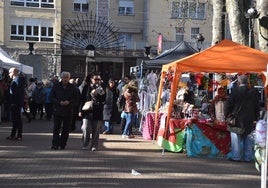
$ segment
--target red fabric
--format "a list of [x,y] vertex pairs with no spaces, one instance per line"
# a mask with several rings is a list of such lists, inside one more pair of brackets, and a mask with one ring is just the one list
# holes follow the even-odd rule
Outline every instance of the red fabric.
[[226,130],[226,125],[224,124],[222,125],[218,124],[210,125],[196,119],[177,119],[171,118],[169,122],[169,130],[167,134],[165,134],[165,123],[161,124],[158,132],[158,136],[162,136],[163,137],[167,140],[175,144],[176,142],[176,136],[177,132],[175,132],[175,129],[179,129],[181,130],[185,129],[188,124],[195,123],[203,133],[223,154],[227,154],[229,152],[230,148],[230,135],[229,131]]
[[211,125],[213,126],[204,123],[196,122],[195,123],[198,127],[208,139],[212,141],[212,142],[223,154],[227,154],[230,150],[230,132],[226,130],[226,125]]
[[175,132],[175,129],[184,130],[187,124],[188,123],[189,123],[187,119],[177,119],[171,118],[169,122],[169,133],[165,135],[164,134],[164,138],[175,144],[176,142],[176,136],[177,132]]
[[146,112],[145,120],[142,127],[143,128],[142,130],[143,138],[147,140],[152,140],[153,138],[154,130],[154,126],[156,128],[155,132],[155,136],[154,138],[156,138],[160,126],[160,122],[161,116],[163,116],[164,113],[158,113],[158,122],[156,126],[154,125],[155,123],[155,114],[156,116],[155,112],[148,112],[147,114]]

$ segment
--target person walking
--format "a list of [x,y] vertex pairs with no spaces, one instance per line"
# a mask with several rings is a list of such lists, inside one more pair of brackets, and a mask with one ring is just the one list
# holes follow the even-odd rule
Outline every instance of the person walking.
[[123,133],[125,127],[126,121],[124,111],[125,104],[124,89],[127,84],[131,81],[131,77],[130,75],[126,75],[126,77],[125,75],[119,84],[118,84],[117,88],[119,91],[119,96],[117,100],[117,105],[118,111],[119,111],[121,115],[120,116],[121,119],[120,124],[121,132]]
[[137,118],[137,114],[138,110],[137,106],[137,102],[139,102],[138,89],[136,85],[134,80],[130,82],[125,86],[125,87],[123,95],[124,95],[125,99],[124,115],[126,120],[126,123],[123,131],[122,138],[134,138],[134,136],[132,133],[132,126],[136,124]]
[[[13,67],[9,69],[9,77],[12,79],[10,87],[11,107],[11,112],[12,128],[10,136],[9,135],[6,139],[10,140],[14,140],[21,141],[22,139],[22,131],[23,125],[21,115],[21,110],[23,106],[25,93],[24,94],[25,88],[23,82],[22,84],[19,78],[19,73],[18,69]],[[17,137],[16,135],[17,132]]]
[[254,123],[258,120],[260,112],[260,107],[257,93],[254,88],[250,88],[248,85],[248,77],[245,75],[240,75],[237,80],[238,83],[238,87],[234,88],[226,102],[225,109],[225,117],[234,112],[238,113],[236,118],[238,122],[235,126],[240,127],[244,130],[242,134],[233,132],[231,132],[231,151],[230,155],[229,160],[238,162],[241,161],[250,162],[253,158],[253,138],[251,134],[255,128]]
[[[83,132],[82,137],[83,145],[82,149],[85,150],[89,145],[89,147],[92,151],[96,151],[98,149],[99,135],[101,127],[103,123],[103,108],[105,100],[105,92],[101,85],[101,78],[99,74],[95,73],[90,77],[91,79],[91,83],[88,78],[86,79],[87,83],[83,88],[81,96],[81,103],[80,107],[79,116],[82,117],[82,125],[81,129]],[[87,101],[91,101],[92,107],[89,109],[83,110],[83,106]],[[92,133],[92,135],[90,135],[90,130]],[[91,138],[91,142],[90,144],[90,140]]]
[[28,102],[30,113],[32,119],[34,111],[34,110],[36,107],[33,101],[32,95],[34,90],[36,87],[36,83],[34,78],[30,78],[29,81],[29,83],[27,89],[26,89],[28,98]]
[[73,105],[73,113],[71,125],[70,130],[70,132],[72,132],[76,130],[76,121],[78,120],[79,114],[79,107],[81,94],[79,89],[74,79],[70,79],[70,81],[69,82],[75,86],[77,94],[77,98]]
[[46,80],[44,84],[45,88],[44,86],[45,90],[45,107],[46,119],[50,121],[52,118],[53,109],[53,105],[51,101],[49,95],[50,97],[50,93],[52,89],[53,84],[50,80]]
[[[51,149],[56,150],[60,147],[60,149],[65,149],[69,135],[69,128],[71,123],[73,111],[73,103],[76,99],[77,98],[75,86],[69,83],[70,77],[71,76],[69,72],[62,72],[61,75],[61,81],[53,85],[50,96],[51,101],[53,104],[53,115],[54,123],[53,134],[52,145]],[[60,133],[61,130],[61,135]]]
[[36,115],[38,112],[39,116],[40,121],[43,117],[44,112],[43,110],[45,102],[46,95],[44,85],[43,87],[43,82],[41,81],[40,80],[37,84],[36,88],[34,90],[32,95],[33,101],[33,102],[35,105],[35,107],[33,113],[33,119],[36,119]]
[[113,132],[113,127],[112,122],[116,122],[118,120],[119,114],[117,106],[117,100],[119,96],[119,91],[116,86],[115,84],[115,80],[112,78],[110,78],[108,82],[108,85],[105,91],[106,91],[106,98],[103,112],[103,116],[105,131],[104,129],[103,134],[112,134]]

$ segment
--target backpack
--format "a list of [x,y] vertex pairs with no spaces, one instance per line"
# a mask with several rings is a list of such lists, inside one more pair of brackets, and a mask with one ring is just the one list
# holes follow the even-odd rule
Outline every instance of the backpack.
[[125,103],[125,99],[124,95],[120,95],[117,100],[116,104],[117,104],[118,111],[121,112],[124,110]]

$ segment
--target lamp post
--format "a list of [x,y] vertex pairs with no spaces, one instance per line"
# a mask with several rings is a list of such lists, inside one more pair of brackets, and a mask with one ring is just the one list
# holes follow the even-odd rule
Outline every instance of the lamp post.
[[201,33],[199,33],[198,35],[197,33],[196,39],[196,43],[198,51],[200,52],[203,46],[203,43],[205,39]]
[[28,48],[30,52],[29,51],[29,55],[33,55],[34,48],[34,44],[36,43],[28,42],[29,46],[29,48]]
[[259,17],[259,15],[258,11],[254,8],[250,8],[245,15],[245,16],[248,20],[248,25],[249,33],[248,38],[249,42],[248,40],[249,47],[254,47],[253,43],[254,41],[253,31],[254,27],[254,19],[255,19]]
[[147,58],[149,58],[151,46],[147,46],[143,47],[145,48],[145,53]]

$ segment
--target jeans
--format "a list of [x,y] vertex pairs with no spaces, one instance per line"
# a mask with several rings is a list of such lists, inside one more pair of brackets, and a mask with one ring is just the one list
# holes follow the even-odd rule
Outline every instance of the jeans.
[[136,118],[136,114],[134,113],[125,113],[126,122],[125,125],[123,132],[123,135],[128,135],[128,136],[132,134],[132,126],[135,122]]
[[113,131],[113,126],[110,121],[105,121],[104,124],[105,128],[105,132],[106,130],[107,132],[112,133]]
[[244,137],[242,137],[239,135],[235,133],[231,132],[231,158],[235,160],[240,160],[251,161],[253,158],[253,139],[251,134],[248,135]]

